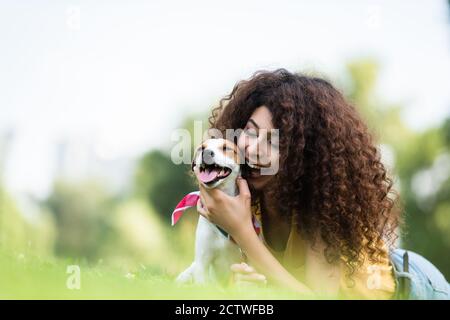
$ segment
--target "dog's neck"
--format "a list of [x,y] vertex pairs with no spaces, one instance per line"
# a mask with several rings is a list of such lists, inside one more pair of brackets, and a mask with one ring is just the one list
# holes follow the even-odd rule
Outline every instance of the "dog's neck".
[[236,182],[236,179],[226,179],[228,180],[221,184],[217,187],[217,188],[225,193],[230,196],[236,196],[240,193],[239,192]]

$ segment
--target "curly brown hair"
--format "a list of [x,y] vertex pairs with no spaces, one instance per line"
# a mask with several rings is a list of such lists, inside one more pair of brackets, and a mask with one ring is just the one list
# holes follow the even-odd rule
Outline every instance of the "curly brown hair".
[[381,161],[380,152],[374,145],[372,136],[356,110],[329,82],[321,78],[292,73],[284,69],[280,69],[273,71],[258,71],[250,79],[241,81],[236,84],[230,94],[221,99],[219,106],[213,109],[209,122],[212,128],[225,132],[226,129],[243,129],[256,107],[265,106],[270,110],[274,127],[280,130],[280,169],[274,178],[272,189],[280,212],[280,216],[287,219],[294,215],[299,233],[314,245],[317,236],[320,236],[326,247],[324,254],[328,262],[333,263],[341,256],[345,257],[349,276],[367,257],[373,262],[378,262],[386,253],[385,243],[390,247],[397,237],[395,231],[400,221],[400,210],[396,210],[397,194],[392,188],[393,183]]

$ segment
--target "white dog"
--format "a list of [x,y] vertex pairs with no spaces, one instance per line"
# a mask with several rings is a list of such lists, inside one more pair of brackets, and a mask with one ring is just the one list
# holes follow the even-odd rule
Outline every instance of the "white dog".
[[[193,263],[176,278],[177,283],[188,283],[192,282],[197,284],[212,283],[210,282],[225,284],[230,280],[231,273],[230,268],[231,264],[238,263],[242,260],[242,254],[239,247],[228,236],[224,231],[200,215],[196,231],[195,252],[195,257]],[[200,183],[201,183],[207,188],[217,188],[231,196],[237,196],[239,191],[236,184],[236,180],[240,173],[240,156],[236,144],[224,139],[207,139],[196,151],[192,165],[192,169]],[[186,206],[178,209],[184,210]]]

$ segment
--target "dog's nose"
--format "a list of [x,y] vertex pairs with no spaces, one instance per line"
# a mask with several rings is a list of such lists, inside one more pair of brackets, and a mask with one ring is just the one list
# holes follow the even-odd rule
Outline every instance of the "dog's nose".
[[212,150],[206,149],[202,151],[202,161],[207,164],[213,164],[214,162],[213,157],[214,159],[214,152]]

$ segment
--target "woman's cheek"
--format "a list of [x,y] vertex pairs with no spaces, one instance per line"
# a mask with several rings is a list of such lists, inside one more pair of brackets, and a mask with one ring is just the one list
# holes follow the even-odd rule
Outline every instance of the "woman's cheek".
[[245,150],[245,140],[244,136],[246,135],[242,134],[241,134],[238,139],[237,144],[238,148],[241,150]]

